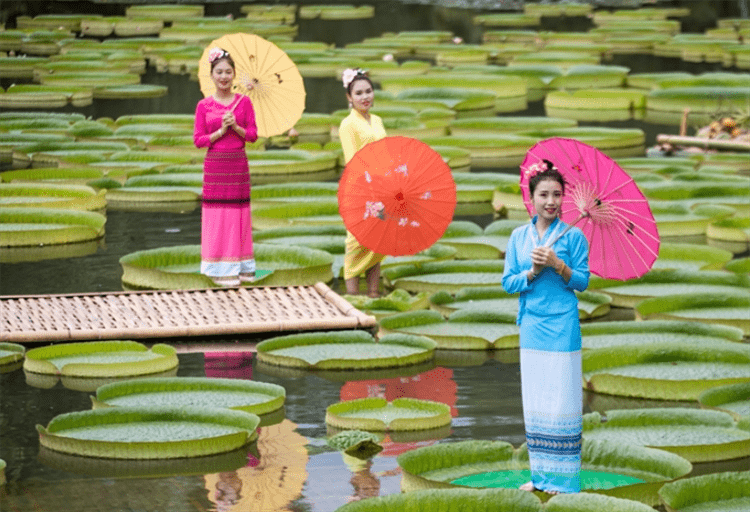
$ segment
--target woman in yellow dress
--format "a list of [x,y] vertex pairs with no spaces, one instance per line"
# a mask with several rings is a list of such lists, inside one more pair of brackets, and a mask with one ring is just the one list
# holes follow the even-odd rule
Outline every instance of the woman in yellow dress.
[[[352,111],[340,124],[339,131],[345,162],[349,162],[356,152],[367,144],[386,137],[386,133],[380,116],[369,113],[374,101],[374,89],[371,79],[361,70],[346,69],[343,74],[342,79]],[[384,256],[373,252],[359,243],[351,233],[347,231],[344,265],[344,274],[347,294],[354,295],[359,292],[360,276],[364,271],[367,284],[367,295],[374,298],[379,296],[380,263]]]

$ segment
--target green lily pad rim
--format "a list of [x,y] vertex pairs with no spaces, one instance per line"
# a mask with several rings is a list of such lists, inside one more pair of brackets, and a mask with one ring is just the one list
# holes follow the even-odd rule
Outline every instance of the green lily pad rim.
[[[164,344],[156,344],[150,349],[140,343],[127,340],[114,340],[110,341],[97,341],[66,343],[31,349],[27,351],[23,369],[31,373],[83,377],[114,377],[138,375],[163,372],[175,368],[178,364],[178,359],[174,347]],[[145,352],[150,351],[161,357],[148,360],[135,362],[106,364],[102,363],[75,363],[67,364],[60,370],[47,360],[58,357],[122,351]]]
[[[227,409],[213,408],[182,407],[177,408],[114,407],[102,409],[67,413],[54,417],[47,426],[36,425],[40,436],[40,445],[51,450],[91,457],[126,459],[153,459],[194,457],[230,451],[245,445],[257,439],[257,428],[261,419],[254,414]],[[64,430],[92,426],[99,426],[109,424],[133,424],[152,421],[163,422],[190,422],[216,424],[237,428],[236,433],[209,438],[170,442],[136,442],[98,441],[75,439],[64,435]]]
[[428,430],[450,424],[451,420],[450,407],[446,404],[438,402],[412,398],[398,398],[390,402],[390,406],[401,409],[411,409],[432,414],[428,417],[397,418],[387,423],[379,419],[361,418],[356,417],[357,411],[372,411],[388,407],[389,403],[386,399],[378,397],[368,397],[335,403],[326,408],[326,423],[335,427],[340,428],[380,431]]
[[234,379],[195,377],[183,377],[167,378],[161,377],[159,378],[143,378],[111,383],[98,387],[96,391],[96,397],[91,397],[95,405],[104,407],[111,406],[106,402],[118,397],[152,393],[159,391],[163,392],[200,391],[235,391],[267,395],[269,399],[263,402],[237,406],[230,408],[258,414],[265,414],[278,409],[283,406],[287,391],[280,385],[256,381],[247,381]]
[[717,507],[710,510],[720,510],[721,501],[736,498],[749,497],[748,488],[750,488],[750,473],[746,471],[723,472],[687,478],[665,484],[658,492],[663,504],[671,510],[679,510],[692,505],[715,503]]

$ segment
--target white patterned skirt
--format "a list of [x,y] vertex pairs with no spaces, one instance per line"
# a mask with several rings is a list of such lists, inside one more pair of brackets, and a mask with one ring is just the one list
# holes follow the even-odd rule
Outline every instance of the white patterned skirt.
[[559,352],[521,348],[520,361],[523,410],[532,481],[536,489],[566,493],[580,492],[581,445],[582,435],[582,380],[581,351]]

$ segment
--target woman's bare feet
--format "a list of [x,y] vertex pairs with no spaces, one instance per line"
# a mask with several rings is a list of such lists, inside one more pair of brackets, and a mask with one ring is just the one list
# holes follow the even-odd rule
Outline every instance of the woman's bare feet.
[[519,489],[525,491],[533,492],[540,491],[552,495],[556,495],[561,494],[561,492],[552,490],[545,490],[539,489],[534,486],[533,482],[528,482],[520,486]]

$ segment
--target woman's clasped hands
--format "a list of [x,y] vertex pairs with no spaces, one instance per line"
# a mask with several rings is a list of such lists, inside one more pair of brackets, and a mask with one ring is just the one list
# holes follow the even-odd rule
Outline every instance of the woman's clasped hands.
[[552,267],[555,271],[559,273],[564,265],[564,262],[558,257],[553,249],[549,247],[545,247],[537,247],[533,249],[531,254],[532,268],[532,273],[536,276],[547,267]]

